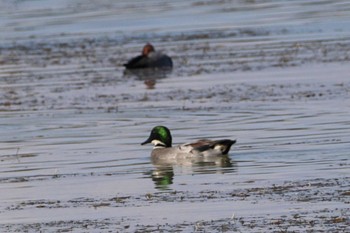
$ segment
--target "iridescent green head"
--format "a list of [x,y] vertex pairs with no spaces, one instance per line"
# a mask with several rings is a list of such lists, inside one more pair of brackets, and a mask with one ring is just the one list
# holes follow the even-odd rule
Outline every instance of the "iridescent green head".
[[172,139],[170,131],[167,127],[163,126],[157,126],[153,128],[149,137],[145,142],[141,143],[141,145],[148,144],[146,143],[151,143],[155,145],[156,146],[171,147],[172,145]]

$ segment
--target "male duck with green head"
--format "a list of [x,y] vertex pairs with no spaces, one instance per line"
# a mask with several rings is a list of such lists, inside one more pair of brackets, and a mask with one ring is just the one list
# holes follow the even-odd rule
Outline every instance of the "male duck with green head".
[[219,156],[226,155],[229,151],[231,147],[237,140],[221,139],[223,140],[212,140],[202,139],[192,143],[183,144],[178,146],[172,147],[172,139],[170,131],[167,127],[163,126],[157,126],[153,128],[149,137],[145,142],[140,144],[143,145],[149,143],[153,143],[154,147],[151,154],[152,159],[156,159],[159,160],[163,159],[186,158],[196,157]]

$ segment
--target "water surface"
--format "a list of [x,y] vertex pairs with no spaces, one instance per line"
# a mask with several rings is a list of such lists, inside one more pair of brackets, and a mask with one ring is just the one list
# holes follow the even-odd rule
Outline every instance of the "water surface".
[[[67,230],[80,232],[113,230],[139,232],[159,229],[191,231],[268,231],[272,229],[296,230],[305,229],[345,231],[349,224],[348,216],[350,123],[349,118],[349,68],[350,34],[348,26],[350,4],[344,1],[234,1],[215,3],[204,1],[138,1],[133,3],[121,1],[1,1],[0,88],[0,184],[2,191],[0,195],[0,231],[44,231]],[[174,145],[205,137],[238,139],[227,158],[220,160],[162,166],[150,162],[151,146],[141,146],[153,127],[159,124],[166,125],[172,130]],[[171,73],[125,73],[122,64],[140,51],[144,43],[149,41],[173,57],[175,68]]]

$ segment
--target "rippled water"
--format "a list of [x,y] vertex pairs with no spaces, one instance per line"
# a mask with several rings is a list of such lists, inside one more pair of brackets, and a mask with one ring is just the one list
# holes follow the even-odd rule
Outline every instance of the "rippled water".
[[[303,203],[287,201],[230,200],[232,190],[261,187],[317,179],[338,179],[343,182],[336,190],[349,190],[349,162],[350,122],[349,81],[350,33],[348,23],[350,16],[350,4],[346,1],[229,1],[215,3],[204,1],[139,1],[131,3],[127,1],[6,1],[1,2],[0,85],[0,188],[0,222],[2,231],[48,230],[67,229],[84,232],[84,221],[88,221],[86,230],[106,229],[141,230],[135,225],[193,223],[203,220],[230,218],[233,213],[239,216],[279,216],[306,210],[317,211],[322,210],[318,202]],[[163,166],[151,163],[149,157],[152,147],[140,145],[148,136],[152,127],[160,123],[171,128],[175,144],[206,137],[238,139],[228,157],[221,160]],[[173,57],[175,66],[173,72],[164,74],[125,74],[121,64],[137,53],[148,40]],[[341,201],[322,203],[322,208],[349,213]],[[226,197],[214,200],[206,195],[214,191]],[[105,228],[98,227],[105,222]],[[166,200],[174,196],[175,200]]]

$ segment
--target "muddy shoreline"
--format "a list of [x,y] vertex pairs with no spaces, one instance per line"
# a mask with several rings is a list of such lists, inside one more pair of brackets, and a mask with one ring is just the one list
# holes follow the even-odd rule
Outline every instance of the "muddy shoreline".
[[[97,199],[85,197],[63,202],[59,200],[33,200],[6,207],[7,212],[22,210],[39,209],[82,208],[97,209],[111,208],[120,211],[124,208],[136,207],[141,209],[146,206],[167,204],[174,205],[178,203],[200,203],[204,205],[209,202],[246,203],[250,206],[259,206],[263,203],[268,202],[282,203],[289,202],[291,210],[282,210],[283,214],[280,214],[281,210],[259,209],[259,215],[236,212],[233,207],[232,216],[222,219],[202,220],[193,222],[190,220],[175,224],[173,220],[164,215],[163,220],[164,224],[137,224],[138,218],[133,219],[129,217],[120,218],[90,219],[45,222],[29,224],[0,224],[0,230],[8,232],[21,232],[46,231],[55,229],[59,232],[75,231],[86,232],[98,230],[102,232],[118,231],[127,232],[151,232],[158,231],[175,232],[179,231],[214,232],[241,232],[248,231],[260,232],[264,231],[275,232],[297,232],[301,231],[312,232],[347,232],[350,226],[349,189],[349,177],[341,177],[332,179],[318,179],[295,181],[286,181],[281,184],[273,184],[261,187],[243,188],[234,188],[235,184],[221,184],[233,188],[229,191],[222,192],[210,189],[210,183],[203,191],[196,193],[189,191],[177,191],[146,193],[135,196],[122,196],[118,195],[105,199]],[[303,205],[307,203],[313,206],[319,206],[310,210]]]

